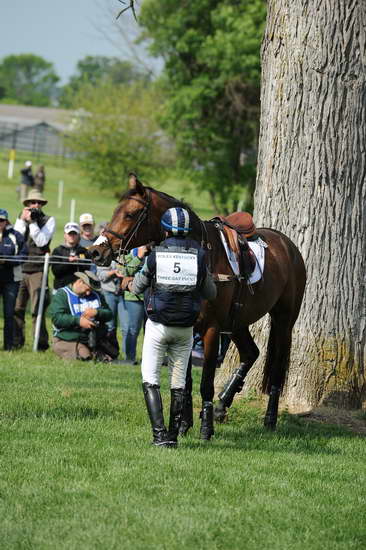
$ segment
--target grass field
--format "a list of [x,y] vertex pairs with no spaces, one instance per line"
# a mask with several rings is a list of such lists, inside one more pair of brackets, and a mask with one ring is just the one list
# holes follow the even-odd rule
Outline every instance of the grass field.
[[[194,368],[195,424],[192,434],[182,441],[177,450],[151,448],[149,444],[151,437],[140,386],[140,376],[138,368],[70,363],[66,365],[48,352],[36,355],[24,352],[1,355],[0,380],[0,419],[1,441],[0,470],[0,549],[7,549],[214,549],[243,548],[250,550],[267,549],[362,549],[366,544],[365,509],[365,439],[335,427],[311,424],[283,413],[276,433],[266,433],[262,427],[262,412],[246,401],[234,404],[229,423],[216,427],[216,436],[210,444],[203,444],[198,439],[198,394],[200,369]],[[167,372],[163,371],[163,387],[167,389]],[[163,399],[168,403],[168,393],[164,390]]]
[[[0,550],[96,549],[223,550],[230,549],[267,550],[358,550],[366,547],[365,499],[365,438],[340,428],[310,422],[281,412],[277,433],[267,433],[262,426],[263,410],[249,399],[233,404],[228,424],[216,426],[216,435],[209,444],[198,440],[199,383],[201,370],[194,367],[195,427],[177,450],[150,447],[151,433],[144,407],[139,368],[71,362],[67,365],[49,352],[36,354],[31,352],[30,324],[28,319],[28,342],[24,352],[0,353]],[[62,226],[67,220],[67,211],[57,209],[57,180],[65,180],[66,203],[73,197],[77,199],[77,216],[83,211],[93,211],[98,221],[109,218],[115,201],[111,196],[89,187],[81,177],[65,168],[50,167],[46,193],[50,201],[46,212],[56,215],[58,226],[55,246],[62,241]],[[19,208],[15,200],[15,183],[6,179],[6,163],[0,163],[1,206],[9,209],[13,220]],[[174,181],[164,191],[186,197],[203,216],[207,197],[197,197],[190,191],[179,193],[180,185]],[[164,368],[162,385],[164,401],[168,410],[167,372]]]

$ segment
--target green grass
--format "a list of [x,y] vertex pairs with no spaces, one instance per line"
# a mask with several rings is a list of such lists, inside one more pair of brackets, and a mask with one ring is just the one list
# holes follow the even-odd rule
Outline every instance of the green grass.
[[[1,441],[0,470],[0,549],[15,549],[109,549],[114,548],[195,549],[258,548],[279,549],[361,549],[366,541],[364,516],[365,496],[365,439],[334,427],[309,424],[285,413],[281,415],[277,433],[267,433],[262,427],[262,412],[244,401],[234,405],[229,423],[217,426],[215,438],[207,445],[198,440],[198,421],[200,369],[194,368],[195,428],[176,450],[156,449],[150,446],[151,435],[140,386],[140,374],[138,368],[73,363],[66,364],[54,357],[51,352],[35,355],[29,352],[0,355],[0,419]],[[168,404],[167,369],[163,369],[163,400]]]
[[[255,408],[250,400],[234,403],[228,424],[216,426],[215,438],[207,445],[198,440],[199,383],[201,370],[194,368],[195,427],[177,450],[155,449],[150,446],[151,435],[142,395],[139,368],[72,362],[65,364],[50,352],[35,354],[31,352],[30,317],[27,321],[27,344],[23,352],[0,353],[0,549],[103,549],[189,549],[308,550],[359,549],[365,547],[365,438],[335,427],[316,424],[281,413],[277,433],[267,433],[262,426],[262,410]],[[65,183],[65,206],[72,197],[77,199],[77,214],[91,210],[98,222],[109,218],[116,201],[111,195],[90,187],[83,178],[69,167],[46,166],[48,176],[46,194],[50,201],[46,211],[56,216],[58,227],[54,247],[62,241],[62,226],[68,219],[68,209],[57,209],[57,181],[62,178]],[[192,202],[195,209],[206,218],[207,197],[195,195],[190,187],[172,179],[159,186],[165,191]],[[20,207],[15,198],[16,182],[6,180],[6,162],[0,162],[1,207],[7,208],[14,219]],[[168,410],[167,369],[163,369],[163,399]]]

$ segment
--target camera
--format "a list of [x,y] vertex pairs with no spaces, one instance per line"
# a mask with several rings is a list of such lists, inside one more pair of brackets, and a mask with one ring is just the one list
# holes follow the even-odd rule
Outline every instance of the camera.
[[42,211],[36,208],[31,208],[29,209],[30,213],[30,217],[32,221],[39,221],[42,216]]
[[97,343],[97,338],[96,329],[99,325],[99,322],[94,320],[95,327],[92,329],[90,329],[88,336],[88,346],[91,350],[95,350]]

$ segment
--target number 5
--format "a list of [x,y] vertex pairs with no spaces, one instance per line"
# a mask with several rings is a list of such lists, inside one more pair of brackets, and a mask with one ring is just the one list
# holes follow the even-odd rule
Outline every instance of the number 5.
[[174,265],[174,270],[173,268],[174,273],[179,273],[181,270],[180,266],[180,262],[175,262]]

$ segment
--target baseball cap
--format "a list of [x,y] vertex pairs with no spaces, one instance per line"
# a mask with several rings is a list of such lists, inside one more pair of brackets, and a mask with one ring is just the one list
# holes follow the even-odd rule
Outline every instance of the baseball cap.
[[8,212],[4,209],[0,209],[0,219],[3,220],[8,220]]
[[32,161],[28,160],[26,161],[25,162],[25,167],[31,167],[32,165]]
[[81,226],[85,224],[93,224],[94,222],[94,220],[92,214],[88,213],[83,213],[85,214],[80,215],[79,222]]
[[80,234],[80,228],[78,224],[73,222],[68,222],[64,227],[64,232],[67,233],[75,232],[79,234]]
[[101,289],[101,285],[100,281],[96,275],[92,272],[87,270],[88,271],[82,272],[75,272],[74,275],[77,279],[81,279],[82,280],[93,290],[98,291]]

